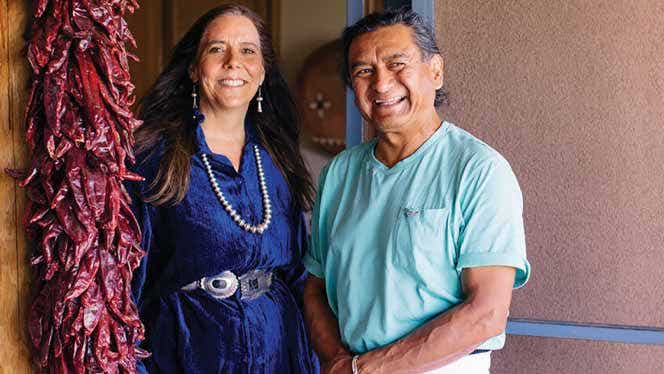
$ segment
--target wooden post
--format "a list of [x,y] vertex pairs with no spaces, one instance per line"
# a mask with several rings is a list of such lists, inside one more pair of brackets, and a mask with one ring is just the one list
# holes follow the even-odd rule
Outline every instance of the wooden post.
[[4,168],[23,168],[27,166],[27,147],[25,142],[23,120],[28,91],[28,64],[22,52],[24,45],[23,35],[29,18],[30,2],[9,0],[0,0],[0,129],[0,218],[0,373],[31,373],[35,371],[31,364],[28,345],[29,339],[26,325],[29,302],[29,280],[28,247],[22,222],[26,199],[25,193],[11,177],[4,173]]

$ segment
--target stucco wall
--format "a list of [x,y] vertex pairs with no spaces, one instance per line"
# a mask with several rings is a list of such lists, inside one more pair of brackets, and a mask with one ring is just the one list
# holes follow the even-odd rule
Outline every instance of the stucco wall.
[[576,340],[518,336],[509,336],[505,348],[492,354],[491,374],[657,374],[664,373],[664,346],[653,346]]
[[[510,161],[524,192],[528,252],[534,275],[525,289],[515,292],[511,316],[573,321],[656,326],[664,326],[664,193],[664,21],[664,3],[655,1],[623,1],[577,0],[562,2],[524,1],[463,2],[446,0],[437,2],[437,32],[446,62],[446,86],[452,98],[445,117],[481,138],[498,150]],[[616,353],[620,359],[639,365],[639,360],[663,351],[659,348],[511,337],[506,351],[495,355],[501,373],[587,373],[577,364],[591,359],[594,373],[630,373],[638,371],[601,363],[603,353]],[[650,360],[645,360],[639,372],[664,372]]]

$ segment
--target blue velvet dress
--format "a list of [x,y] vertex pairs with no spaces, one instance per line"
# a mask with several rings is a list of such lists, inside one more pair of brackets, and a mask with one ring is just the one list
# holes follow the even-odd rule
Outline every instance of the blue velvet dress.
[[[191,158],[190,187],[183,201],[172,207],[156,207],[141,202],[138,196],[145,192],[156,171],[161,156],[159,152],[137,164],[136,171],[147,178],[145,182],[125,184],[133,200],[132,207],[142,229],[142,246],[148,253],[134,274],[134,296],[147,334],[142,346],[153,354],[139,366],[139,372],[180,373],[318,373],[318,361],[309,343],[301,311],[301,292],[306,273],[301,261],[305,249],[307,232],[302,212],[295,210],[286,181],[264,148],[259,143],[250,124],[245,125],[247,136],[238,172],[225,156],[212,153],[207,144],[199,122],[196,127],[197,151]],[[181,287],[201,278],[230,270],[238,276],[255,269],[269,270],[274,274],[270,291],[254,300],[240,300],[238,293],[227,299],[217,300],[202,290],[182,291]],[[206,174],[199,152],[206,153],[218,183],[226,198],[245,221],[251,224],[259,224],[264,216],[253,147],[254,143],[259,146],[273,212],[272,222],[264,234],[252,234],[240,228],[219,203]]]

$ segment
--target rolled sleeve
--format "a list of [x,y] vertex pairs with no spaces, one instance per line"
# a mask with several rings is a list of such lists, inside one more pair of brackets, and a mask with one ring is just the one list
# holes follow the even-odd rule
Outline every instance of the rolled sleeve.
[[523,206],[522,195],[517,180],[508,163],[500,155],[487,159],[470,168],[464,176],[460,204],[463,219],[463,223],[460,234],[459,255],[456,268],[460,272],[463,268],[486,266],[510,266],[516,269],[514,288],[523,287],[530,275],[530,266],[526,258],[526,251],[523,221]]
[[519,288],[526,284],[530,274],[530,264],[521,256],[514,253],[481,253],[469,254],[461,258],[457,265],[457,270],[460,271],[465,268],[488,266],[506,266],[516,268],[516,273],[513,288]]
[[304,265],[308,272],[313,275],[317,277],[322,279],[324,278],[323,269],[323,268],[320,262],[314,258],[308,253],[304,256],[303,261]]

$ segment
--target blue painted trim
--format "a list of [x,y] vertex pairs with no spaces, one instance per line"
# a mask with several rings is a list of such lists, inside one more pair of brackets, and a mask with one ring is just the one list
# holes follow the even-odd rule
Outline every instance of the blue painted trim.
[[[347,87],[346,92],[346,148],[349,148],[359,144],[362,142],[362,118],[359,111],[355,105],[354,102],[355,97],[352,89]],[[364,0],[346,0],[347,12],[346,20],[347,25],[351,25],[363,17],[364,13]]]
[[346,148],[350,148],[357,145],[361,144],[362,140],[363,124],[361,115],[354,102],[355,96],[351,88],[347,88],[346,91]]
[[576,339],[614,342],[638,344],[647,344],[664,345],[664,328],[620,325],[565,322],[559,321],[537,320],[517,318],[510,318],[508,322],[506,332],[507,334],[570,339]]
[[359,20],[364,16],[364,0],[346,0],[346,25],[348,26],[353,24]]
[[384,3],[384,7],[385,9],[402,7],[403,6],[411,6],[411,1],[409,0],[385,0]]
[[412,0],[411,7],[414,11],[424,18],[426,22],[430,25],[431,29],[435,32],[435,4],[434,0]]

